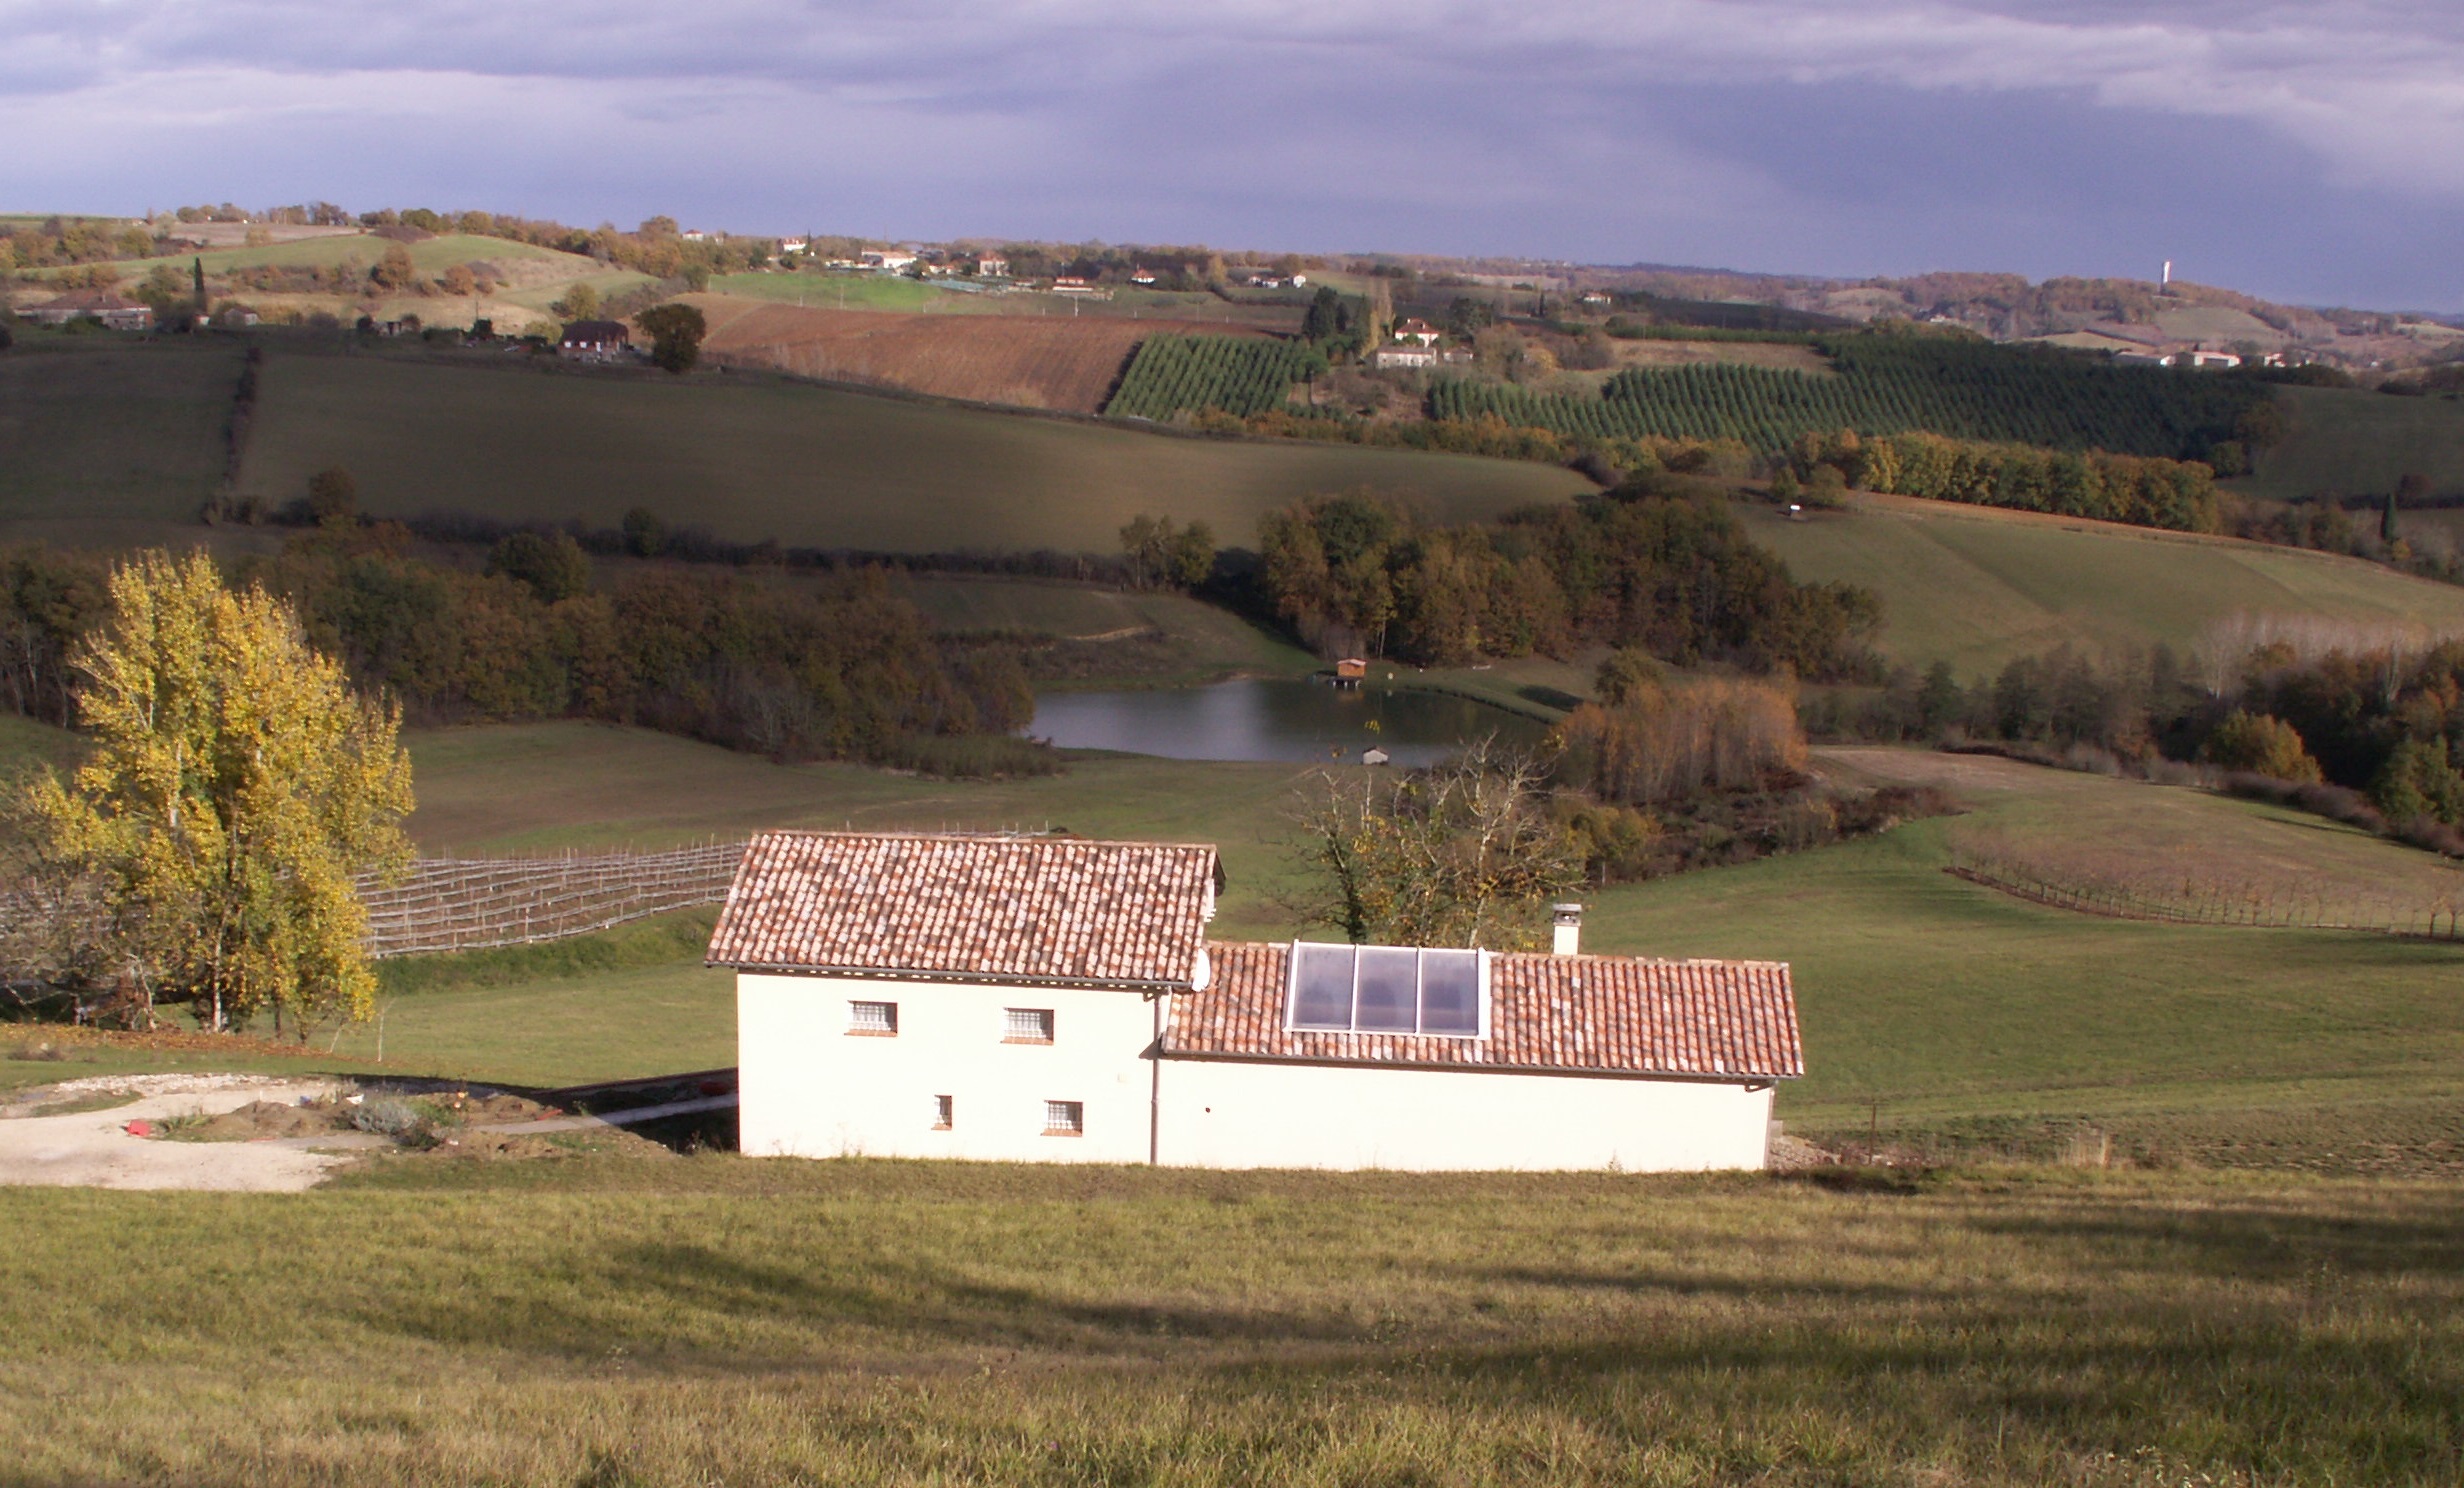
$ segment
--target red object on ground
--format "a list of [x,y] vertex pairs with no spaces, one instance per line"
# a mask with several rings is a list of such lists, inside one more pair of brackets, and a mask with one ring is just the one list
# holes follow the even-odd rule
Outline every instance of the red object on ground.
[[140,1138],[147,1138],[152,1136],[152,1127],[150,1122],[142,1119],[127,1122],[124,1129],[129,1135]]
[[699,1082],[700,1093],[705,1096],[717,1096],[732,1093],[736,1087],[733,1080],[709,1079]]

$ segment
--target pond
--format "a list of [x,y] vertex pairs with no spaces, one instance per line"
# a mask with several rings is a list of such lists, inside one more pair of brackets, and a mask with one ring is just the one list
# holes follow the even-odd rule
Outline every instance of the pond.
[[1401,767],[1433,764],[1488,733],[1510,748],[1533,748],[1547,734],[1546,726],[1524,716],[1459,697],[1424,692],[1337,688],[1321,681],[1276,678],[1239,680],[1196,688],[1041,695],[1029,732],[1064,748],[1102,749],[1194,760],[1309,762],[1359,761],[1365,749],[1382,748]]

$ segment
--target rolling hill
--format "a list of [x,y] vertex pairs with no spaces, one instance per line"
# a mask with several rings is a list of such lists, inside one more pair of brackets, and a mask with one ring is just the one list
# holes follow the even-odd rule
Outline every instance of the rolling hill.
[[833,390],[759,374],[668,378],[655,373],[576,374],[506,358],[275,354],[267,361],[263,399],[239,487],[287,501],[316,470],[339,463],[357,474],[364,508],[385,515],[458,508],[504,518],[613,522],[630,506],[645,505],[673,524],[700,524],[733,539],[884,551],[1030,549],[1112,551],[1121,524],[1144,511],[1209,522],[1224,543],[1249,542],[1262,512],[1308,494],[1364,487],[1405,497],[1441,520],[1465,520],[1586,488],[1580,477],[1539,464],[1352,447],[1201,439]]
[[1845,510],[1792,519],[1765,504],[1739,504],[1753,535],[1783,556],[1798,579],[1855,582],[1881,595],[1886,619],[1880,645],[1893,659],[1916,667],[1946,659],[1964,679],[2066,641],[2093,649],[2166,643],[2181,652],[2196,643],[2206,626],[2235,614],[2302,614],[2443,633],[2464,633],[2464,588],[2408,577],[2364,561],[2247,542],[1900,497],[1856,495]]

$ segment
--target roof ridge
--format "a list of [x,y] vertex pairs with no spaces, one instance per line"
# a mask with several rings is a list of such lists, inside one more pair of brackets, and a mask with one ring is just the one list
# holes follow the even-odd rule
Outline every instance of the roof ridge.
[[1193,850],[1219,854],[1218,845],[1210,843],[1084,837],[1075,835],[1017,833],[994,829],[971,831],[956,829],[941,830],[778,828],[763,828],[752,834],[756,837],[778,837],[993,842],[1004,842],[1040,846],[1059,845]]
[[[1423,946],[1371,942],[1366,945],[1405,949],[1483,949],[1493,956],[1532,960],[1543,963],[1561,961],[1610,961],[1669,966],[1708,966],[1712,967],[1792,969],[1792,962],[1753,958],[1677,957],[1622,953],[1583,952],[1569,956],[1547,951],[1521,951],[1463,947]],[[1271,950],[1282,950],[1293,944],[1293,940],[1225,940],[1209,939],[1206,943],[1209,948],[1256,947]],[[1305,942],[1305,943],[1343,945],[1347,942]]]

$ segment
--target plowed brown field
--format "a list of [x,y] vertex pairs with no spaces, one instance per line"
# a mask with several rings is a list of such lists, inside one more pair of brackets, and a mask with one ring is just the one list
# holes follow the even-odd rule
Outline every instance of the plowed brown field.
[[720,296],[695,296],[711,328],[703,352],[713,363],[761,366],[798,375],[975,401],[1085,414],[1096,413],[1138,342],[1153,334],[1264,334],[1220,323],[1005,315],[925,315],[817,309]]

